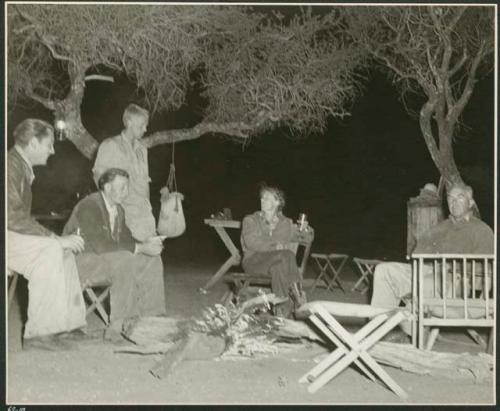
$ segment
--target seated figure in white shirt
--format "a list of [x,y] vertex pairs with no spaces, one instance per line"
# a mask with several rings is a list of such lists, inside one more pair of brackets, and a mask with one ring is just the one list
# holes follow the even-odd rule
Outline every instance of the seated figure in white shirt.
[[111,323],[105,338],[115,341],[119,338],[124,319],[136,316],[165,314],[165,296],[162,261],[160,255],[164,246],[158,236],[151,237],[142,242],[136,242],[125,222],[125,216],[121,203],[128,193],[129,175],[124,169],[112,168],[105,171],[100,177],[98,183],[99,191],[91,194],[77,204],[64,229],[64,233],[79,232],[85,241],[85,250],[76,256],[76,261],[82,286],[103,281],[111,282],[110,298],[111,306],[110,319]]

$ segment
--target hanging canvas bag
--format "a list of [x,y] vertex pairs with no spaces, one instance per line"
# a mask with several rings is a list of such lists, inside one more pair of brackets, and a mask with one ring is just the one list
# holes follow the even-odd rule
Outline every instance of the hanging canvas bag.
[[183,234],[186,229],[186,225],[182,203],[184,196],[177,191],[177,187],[175,175],[175,164],[172,162],[166,186],[160,190],[161,196],[161,208],[157,230],[159,234],[171,238],[177,237]]

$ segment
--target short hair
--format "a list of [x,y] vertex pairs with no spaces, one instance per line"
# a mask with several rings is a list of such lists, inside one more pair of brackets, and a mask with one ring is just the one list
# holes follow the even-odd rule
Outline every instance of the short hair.
[[40,141],[54,134],[54,127],[45,121],[37,119],[29,118],[24,120],[16,126],[13,133],[14,139],[16,144],[22,147],[26,147],[29,143],[34,137]]
[[147,119],[149,118],[149,112],[145,109],[137,105],[132,103],[127,106],[124,111],[122,117],[123,125],[126,126],[131,117],[137,116],[141,116]]
[[112,168],[108,169],[99,177],[98,182],[98,187],[101,192],[104,188],[104,185],[113,181],[118,176],[122,176],[128,179],[129,179],[129,174],[126,170],[119,168]]
[[460,183],[453,183],[448,192],[448,195],[452,190],[457,188],[463,190],[471,200],[474,200],[473,195],[473,190],[470,186],[465,184],[466,183],[458,182]]
[[263,192],[268,192],[274,195],[277,199],[279,203],[278,206],[278,211],[281,211],[285,206],[286,202],[286,198],[285,194],[283,190],[276,186],[272,186],[265,184],[267,183],[262,183],[260,184],[259,195],[261,196],[265,193]]

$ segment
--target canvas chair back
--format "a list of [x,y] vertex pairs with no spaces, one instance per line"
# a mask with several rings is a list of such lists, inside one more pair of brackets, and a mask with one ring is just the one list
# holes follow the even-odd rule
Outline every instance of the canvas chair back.
[[[412,309],[417,320],[413,327],[414,334],[418,339],[417,344],[419,348],[424,348],[424,327],[430,327],[437,330],[441,327],[464,327],[468,328],[485,327],[493,327],[495,323],[496,293],[496,277],[495,256],[490,254],[480,255],[456,254],[414,254],[412,258],[413,270],[413,290],[414,302]],[[428,349],[432,348],[433,341],[426,344]]]

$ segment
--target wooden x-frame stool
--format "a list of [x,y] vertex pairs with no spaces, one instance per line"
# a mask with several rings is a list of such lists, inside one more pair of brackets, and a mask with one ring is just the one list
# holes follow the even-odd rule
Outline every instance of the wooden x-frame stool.
[[335,284],[345,293],[345,290],[339,278],[341,272],[345,264],[348,260],[349,256],[345,254],[338,254],[332,253],[328,254],[312,253],[311,256],[316,262],[320,270],[321,271],[311,287],[311,292],[318,286],[321,281],[323,281],[327,290],[333,291]]
[[[364,259],[355,257],[353,260],[358,268],[360,276],[358,280],[354,285],[350,291],[360,291],[363,295],[369,290],[371,282],[370,281],[370,277],[373,277],[374,271],[376,266],[383,261],[372,259]],[[363,288],[358,289],[361,285]]]
[[[106,326],[108,326],[110,322],[110,316],[106,311],[103,305],[104,300],[109,296],[110,292],[111,284],[108,282],[98,282],[100,283],[84,284],[83,289],[84,297],[85,295],[89,298],[90,303],[86,311],[86,317],[96,309]],[[98,293],[95,293],[98,289],[102,290]]]
[[[353,363],[371,380],[376,382],[378,377],[389,388],[401,398],[405,399],[409,396],[370,355],[367,351],[386,334],[403,320],[411,314],[406,311],[400,310],[392,311],[373,307],[366,305],[315,301],[304,305],[299,310],[310,313],[309,319],[336,348],[325,358],[299,379],[301,383],[311,382],[308,388],[309,393],[314,393],[330,381],[341,372]],[[345,315],[371,318],[370,322],[354,334],[349,333],[334,317],[336,315]]]

